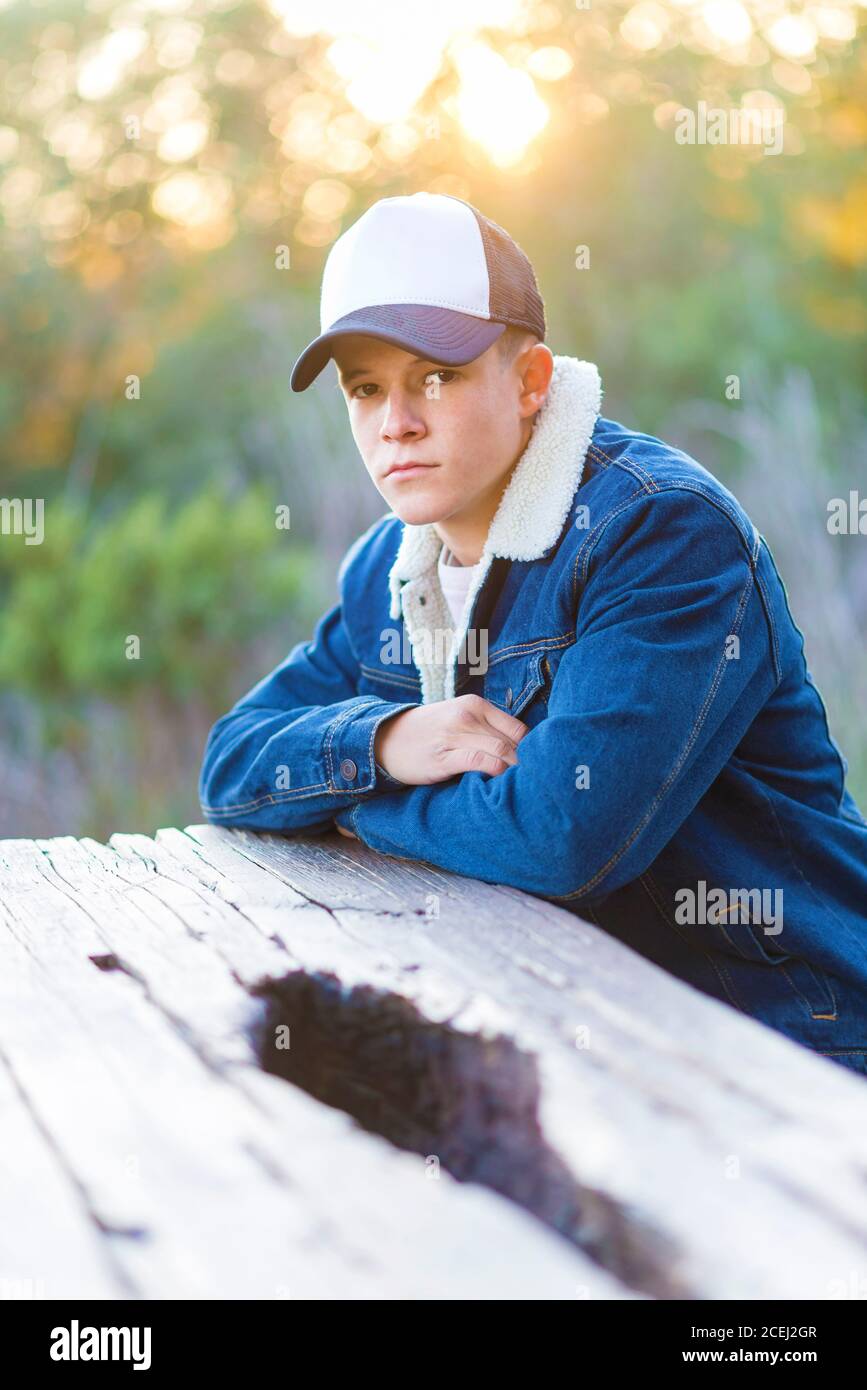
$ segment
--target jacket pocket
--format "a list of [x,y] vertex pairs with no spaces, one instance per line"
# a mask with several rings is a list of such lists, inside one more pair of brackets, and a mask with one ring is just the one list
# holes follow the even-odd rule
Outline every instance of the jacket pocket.
[[362,664],[357,683],[357,693],[374,695],[386,700],[396,702],[421,701],[420,680],[406,668],[376,667]]
[[742,1010],[762,1019],[777,1005],[786,1000],[814,1019],[835,1021],[839,1016],[836,982],[829,972],[800,955],[772,945],[761,922],[753,920],[753,914],[740,911],[742,899],[738,898],[734,910],[720,912],[704,911],[706,896],[693,894],[698,913],[684,913],[684,892],[661,880],[656,872],[646,871],[641,881],[661,917],[678,935],[685,945],[707,954],[727,981],[727,993]]
[[504,656],[497,661],[496,653],[485,677],[484,697],[497,706],[528,724],[532,706],[533,723],[544,717],[547,712],[547,700],[551,679],[549,658],[543,647],[530,652]]

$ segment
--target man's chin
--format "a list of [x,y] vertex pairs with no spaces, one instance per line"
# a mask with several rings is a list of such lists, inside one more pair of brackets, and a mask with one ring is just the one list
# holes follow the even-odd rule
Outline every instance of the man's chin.
[[447,518],[455,508],[446,506],[435,498],[388,497],[387,500],[396,516],[407,525],[418,525],[433,524]]

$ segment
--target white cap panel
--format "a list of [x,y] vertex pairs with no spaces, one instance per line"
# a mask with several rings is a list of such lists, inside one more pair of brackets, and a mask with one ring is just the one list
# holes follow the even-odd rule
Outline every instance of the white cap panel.
[[[423,192],[378,201],[335,242],[327,259],[323,276],[320,309],[321,332],[327,332],[336,321],[356,310],[378,304],[424,304],[457,311],[486,319],[490,319],[490,282],[481,231],[473,211],[458,199]],[[383,241],[390,247],[388,257],[381,255]]]

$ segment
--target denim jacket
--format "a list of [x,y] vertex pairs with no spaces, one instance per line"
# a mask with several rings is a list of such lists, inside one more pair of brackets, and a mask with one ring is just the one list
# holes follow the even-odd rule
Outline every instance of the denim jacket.
[[[208,737],[200,779],[202,811],[210,822],[292,834],[320,833],[339,823],[376,851],[524,890],[575,911],[694,986],[855,1070],[867,1074],[867,823],[845,786],[846,765],[829,732],[825,708],[804,661],[803,642],[769,548],[731,492],[690,456],[600,415],[601,387],[594,364],[559,356],[545,403],[498,507],[460,623],[454,626],[436,575],[441,543],[433,527],[407,525],[388,512],[351,546],[339,568],[339,601],[319,620],[314,633],[216,722]],[[382,720],[415,704],[478,692],[528,725],[515,765],[496,776],[473,771],[430,786],[406,786],[377,766],[373,739]]]

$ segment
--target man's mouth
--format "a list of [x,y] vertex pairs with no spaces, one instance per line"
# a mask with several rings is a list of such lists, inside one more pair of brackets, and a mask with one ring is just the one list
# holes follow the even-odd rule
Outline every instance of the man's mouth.
[[404,463],[393,465],[386,473],[385,477],[399,477],[412,476],[420,473],[428,469],[436,467],[436,464],[426,464],[413,461],[408,461]]

